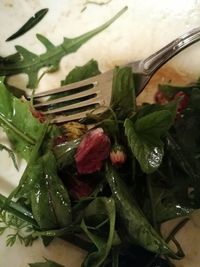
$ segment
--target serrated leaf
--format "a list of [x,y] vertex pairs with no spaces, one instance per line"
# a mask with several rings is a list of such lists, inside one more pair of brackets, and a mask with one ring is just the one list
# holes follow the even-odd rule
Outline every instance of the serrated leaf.
[[29,79],[27,86],[29,88],[35,88],[37,85],[37,79],[39,70],[44,67],[52,67],[51,70],[57,70],[59,66],[59,63],[63,56],[71,53],[76,51],[86,42],[97,34],[104,30],[109,26],[120,16],[128,9],[125,7],[115,15],[115,16],[99,27],[78,37],[72,38],[74,39],[64,38],[62,45],[55,46],[45,39],[45,37],[41,37],[41,35],[37,36],[41,43],[46,46],[47,51],[41,55],[37,55],[20,46],[16,46],[16,50],[22,55],[22,60],[13,63],[7,64],[4,62],[0,62],[0,75],[4,76],[8,76],[16,74],[23,73],[27,74]]

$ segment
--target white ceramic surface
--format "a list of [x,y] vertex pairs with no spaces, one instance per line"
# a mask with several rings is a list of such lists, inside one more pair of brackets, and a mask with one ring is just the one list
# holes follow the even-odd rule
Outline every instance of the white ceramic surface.
[[[96,2],[109,2],[105,5],[87,4],[85,0],[0,0],[0,56],[6,56],[15,51],[15,44],[21,45],[36,53],[42,53],[44,48],[34,35],[38,33],[43,34],[55,44],[60,44],[64,37],[75,37],[97,27],[111,17],[124,6],[128,6],[128,10],[106,30],[99,34],[82,46],[78,51],[63,58],[60,65],[60,70],[55,73],[45,75],[40,84],[40,91],[59,86],[60,82],[75,65],[82,65],[92,58],[99,62],[102,72],[118,64],[122,64],[135,59],[143,58],[158,49],[177,36],[194,27],[200,26],[200,0],[164,0],[160,1],[154,0],[123,0],[101,1]],[[0,237],[0,267],[28,267],[28,263],[41,260],[45,257],[57,261],[67,267],[79,267],[84,256],[83,251],[61,240],[56,240],[46,249],[39,241],[35,242],[33,246],[26,248],[17,243],[11,248],[5,246],[5,235]],[[192,221],[180,232],[179,236],[187,257],[176,265],[180,267],[198,267],[200,260],[200,220],[195,214]],[[200,73],[200,43],[197,43],[180,54],[166,65],[175,70],[181,81],[181,76],[197,77]],[[17,184],[25,165],[24,161],[19,159],[20,171],[16,172],[10,159],[5,152],[0,152],[0,192],[7,195]],[[6,38],[16,31],[27,19],[40,9],[49,7],[49,12],[39,24],[20,38],[10,42],[5,42]],[[11,77],[10,83],[25,89],[26,75]],[[0,143],[7,143],[6,137],[0,131]],[[168,73],[168,79],[173,72]]]

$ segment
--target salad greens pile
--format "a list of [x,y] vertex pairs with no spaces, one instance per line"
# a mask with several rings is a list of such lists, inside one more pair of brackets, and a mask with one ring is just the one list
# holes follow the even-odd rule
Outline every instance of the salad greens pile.
[[[62,45],[56,46],[39,34],[38,39],[46,46],[47,52],[39,56],[17,45],[17,53],[8,58],[1,58],[0,65],[0,119],[0,125],[4,130],[12,146],[12,150],[1,144],[0,150],[4,149],[8,152],[17,168],[16,154],[27,160],[27,165],[18,185],[8,197],[0,195],[0,235],[4,232],[7,227],[15,227],[17,232],[7,238],[7,245],[12,246],[18,238],[25,246],[32,244],[36,238],[41,238],[46,247],[56,236],[65,239],[88,251],[82,267],[96,267],[104,266],[121,267],[125,266],[158,267],[173,266],[169,259],[180,259],[185,255],[175,237],[176,232],[187,222],[187,216],[195,209],[200,207],[200,186],[199,168],[200,152],[199,145],[200,125],[199,121],[200,109],[200,85],[199,81],[189,86],[175,87],[169,84],[159,86],[159,91],[166,100],[165,104],[156,103],[152,104],[144,103],[141,107],[136,104],[136,93],[137,87],[132,70],[128,67],[116,68],[113,77],[112,99],[108,110],[99,116],[91,115],[84,121],[85,125],[92,122],[104,131],[116,153],[119,147],[124,148],[120,151],[124,156],[122,164],[118,165],[107,157],[100,170],[89,174],[78,174],[75,158],[76,152],[85,135],[69,140],[67,135],[69,130],[65,125],[50,125],[48,119],[40,121],[31,102],[16,96],[6,82],[6,76],[18,73],[26,73],[29,77],[28,87],[32,88],[36,86],[38,79],[37,75],[40,68],[47,65],[51,71],[57,69],[62,56],[75,51],[86,41],[97,33],[104,29],[120,15],[119,14],[107,23],[95,30],[74,39],[65,39]],[[80,80],[100,73],[97,62],[92,60],[83,66],[73,69],[62,82],[62,85]],[[161,223],[176,217],[185,217],[168,237],[163,237],[160,230]],[[46,262],[29,264],[34,267],[52,267],[63,266],[46,259]],[[172,250],[169,244],[170,240],[177,247],[176,251]],[[182,108],[183,97],[188,99],[187,105]]]

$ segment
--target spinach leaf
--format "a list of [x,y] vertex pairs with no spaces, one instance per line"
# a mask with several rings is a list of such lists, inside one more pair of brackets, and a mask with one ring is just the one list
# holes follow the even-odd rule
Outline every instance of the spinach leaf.
[[[48,129],[48,124],[43,124],[41,130],[40,128],[40,133],[37,141],[31,152],[30,159],[29,157],[28,163],[21,178],[17,187],[13,190],[9,196],[9,200],[11,200],[13,197],[18,198],[28,198],[30,192],[37,178],[37,177],[33,171],[32,168],[35,168],[35,161],[39,159],[40,153],[39,153]],[[8,204],[8,200],[7,203],[5,204]]]
[[4,83],[4,77],[0,77],[0,126],[4,128],[16,152],[26,159],[28,158],[35,142],[39,136],[40,131],[43,125],[35,118],[33,116],[30,110],[30,105],[28,101],[24,101],[20,99],[13,97],[11,93],[7,89]]
[[93,60],[88,61],[86,64],[82,66],[78,66],[73,69],[66,77],[65,80],[61,81],[61,86],[66,85],[71,83],[80,81],[91,77],[96,75],[100,74],[97,61]]
[[112,192],[116,204],[118,216],[121,218],[122,224],[125,229],[124,235],[128,237],[129,241],[137,244],[150,251],[158,254],[165,255],[169,256],[173,258],[177,258],[178,257],[168,246],[162,238],[151,225],[148,221],[143,213],[139,208],[135,200],[130,192],[128,187],[125,183],[119,176],[114,168],[110,164],[106,164],[106,178],[108,182]]
[[116,114],[118,119],[124,119],[133,112],[134,112],[136,108],[135,99],[135,93],[134,82],[133,78],[132,69],[128,67],[124,67],[122,68],[116,68],[114,72],[113,79],[112,92],[112,96],[110,105]]
[[48,11],[48,9],[46,8],[40,10],[23,25],[20,29],[8,38],[7,39],[6,41],[10,41],[15,39],[20,36],[24,34],[29,30],[34,27],[37,23],[40,23],[38,22],[42,20],[41,19],[45,16]]
[[49,260],[46,259],[46,262],[31,263],[28,265],[31,267],[66,267],[63,265],[61,265],[53,261]]
[[16,62],[7,64],[0,62],[0,76],[8,76],[16,74],[23,73],[27,74],[29,80],[27,86],[29,88],[35,88],[37,85],[38,77],[38,73],[40,69],[44,67],[48,67],[51,72],[58,70],[60,61],[62,57],[68,54],[75,52],[79,48],[86,42],[94,36],[102,31],[107,28],[111,24],[127,10],[127,7],[125,7],[109,20],[105,23],[99,27],[91,31],[73,39],[65,38],[61,45],[56,46],[43,36],[38,34],[37,35],[38,40],[45,46],[46,52],[40,55],[34,53],[21,46],[16,46],[17,52],[21,55],[22,59]]
[[75,155],[76,150],[81,140],[82,139],[75,139],[75,140],[63,143],[59,145],[54,146],[53,151],[56,158],[58,168],[61,169],[74,163],[75,161],[74,157]]
[[66,227],[70,225],[72,220],[71,215],[71,205],[67,190],[60,179],[57,175],[57,169],[55,157],[51,151],[48,151],[34,163],[35,167],[37,168],[37,172],[31,174],[37,176],[35,179],[36,181],[32,188],[31,195],[31,204],[32,210],[34,217],[41,229],[53,229]]
[[[115,204],[113,199],[104,197],[98,197],[91,202],[88,206],[85,211],[84,218],[82,221],[81,226],[84,231],[91,241],[93,242],[97,249],[89,253],[85,259],[83,263],[83,267],[96,267],[101,266],[107,257],[110,251],[112,244],[114,236],[115,230]],[[94,222],[91,225],[91,218],[95,218],[95,222],[99,217],[103,217],[104,222],[108,221],[109,227],[107,236],[103,235],[92,229],[95,229]],[[100,225],[101,220],[97,223]],[[88,225],[90,221],[90,226]]]
[[200,111],[199,107],[200,103],[200,89],[196,89],[191,91],[191,96],[188,108],[185,109],[182,115],[176,122],[176,123],[170,132],[170,135],[168,135],[168,148],[171,153],[171,155],[176,163],[188,176],[190,184],[194,191],[194,200],[199,207],[200,203],[200,174],[199,176],[200,170],[200,156],[199,158],[200,152],[199,146],[200,134],[200,123],[199,121]]
[[129,119],[126,119],[124,123],[125,129],[125,133],[127,137],[129,145],[134,155],[140,164],[142,170],[146,173],[151,173],[155,171],[160,165],[164,154],[163,143],[161,140],[161,138],[167,131],[170,127],[173,121],[172,115],[169,111],[165,110],[158,111],[154,112],[140,118],[134,123]]
[[[175,186],[167,187],[159,185],[154,181],[153,177],[148,177],[148,179],[151,179],[152,200],[153,208],[155,212],[155,216],[156,222],[161,223],[174,218],[179,217],[186,216],[193,212],[195,207],[191,199],[187,198],[187,194],[188,188],[187,184],[182,185],[180,182]],[[150,214],[151,208],[151,203],[150,205],[149,199],[145,199],[144,202],[144,206],[143,208],[144,212],[151,221],[152,218],[152,214]],[[158,177],[155,178],[158,179]]]

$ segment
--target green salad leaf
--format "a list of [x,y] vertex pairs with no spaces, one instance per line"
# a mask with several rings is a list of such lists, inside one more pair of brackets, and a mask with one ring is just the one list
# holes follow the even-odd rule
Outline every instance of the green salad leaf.
[[116,114],[118,119],[124,119],[129,115],[134,112],[136,108],[135,97],[135,92],[134,81],[132,71],[132,69],[128,67],[125,67],[121,68],[116,68],[113,76],[112,95],[110,106],[114,111]]
[[73,69],[66,77],[65,80],[61,81],[61,86],[66,85],[71,83],[80,81],[91,77],[97,75],[101,73],[98,67],[98,62],[92,59],[82,66],[78,66]]
[[70,225],[72,221],[71,206],[69,196],[67,190],[60,179],[57,174],[57,170],[55,158],[52,152],[50,151],[44,155],[37,160],[34,164],[37,169],[36,173],[34,173],[34,165],[32,171],[35,176],[36,174],[36,181],[33,186],[31,193],[31,204],[33,215],[41,229],[53,229],[66,227]]
[[49,68],[50,72],[58,70],[60,61],[65,55],[72,53],[76,51],[86,42],[94,36],[99,33],[105,29],[109,26],[127,10],[127,7],[125,7],[109,20],[105,23],[99,27],[93,30],[78,37],[72,39],[68,38],[64,38],[63,44],[56,46],[52,43],[45,37],[37,33],[38,40],[46,47],[46,52],[40,55],[34,53],[21,46],[16,46],[16,51],[21,55],[21,59],[22,60],[7,64],[4,62],[0,62],[0,76],[8,76],[16,74],[23,73],[27,74],[29,80],[27,86],[29,88],[35,88],[37,85],[38,77],[38,73],[41,68],[45,67]]
[[[115,229],[115,201],[111,198],[101,197],[97,197],[90,203],[84,212],[84,218],[82,221],[81,226],[84,231],[89,238],[93,242],[97,249],[89,253],[85,259],[82,267],[97,267],[101,266],[107,257],[111,249],[114,237]],[[98,229],[106,223],[107,221],[109,225],[108,236],[104,236],[98,232]]]
[[61,265],[53,261],[49,260],[45,259],[47,260],[45,262],[31,263],[28,265],[31,267],[66,267],[63,265]]
[[164,154],[163,143],[160,138],[165,134],[172,124],[173,120],[172,114],[167,110],[163,110],[159,111],[156,111],[137,119],[134,124],[130,119],[126,119],[124,123],[125,129],[125,133],[127,137],[129,145],[134,155],[140,164],[142,170],[146,173],[151,173],[155,171],[160,165]]
[[7,89],[4,83],[4,77],[0,77],[0,124],[4,129],[6,133],[16,152],[26,159],[28,159],[33,146],[39,135],[42,126],[38,119],[33,116],[30,110],[30,105],[28,101],[24,101],[13,96]]

